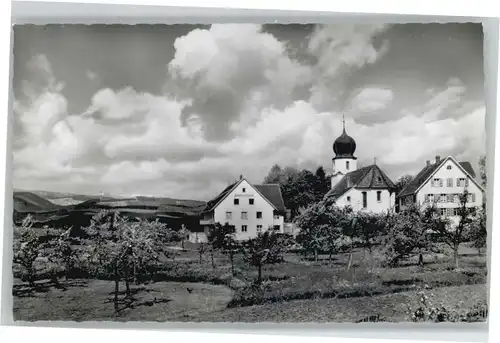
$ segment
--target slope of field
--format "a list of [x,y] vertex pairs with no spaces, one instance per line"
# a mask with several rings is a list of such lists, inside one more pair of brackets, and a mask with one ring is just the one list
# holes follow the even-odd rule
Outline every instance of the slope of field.
[[23,192],[14,192],[13,196],[14,202],[14,210],[20,212],[31,212],[52,211],[60,209],[60,206],[32,192],[21,191]]

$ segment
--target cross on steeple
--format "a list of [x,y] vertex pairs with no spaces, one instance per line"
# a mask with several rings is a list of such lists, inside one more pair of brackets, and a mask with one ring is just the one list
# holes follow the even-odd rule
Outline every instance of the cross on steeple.
[[342,120],[343,128],[343,132],[345,132],[345,121],[344,114],[342,114]]
[[377,159],[378,158],[374,157],[374,165],[376,165]]

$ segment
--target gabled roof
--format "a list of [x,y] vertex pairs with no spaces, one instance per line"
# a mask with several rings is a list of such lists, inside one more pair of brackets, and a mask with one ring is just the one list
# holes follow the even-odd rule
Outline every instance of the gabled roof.
[[335,200],[344,194],[349,190],[353,188],[360,189],[388,189],[393,190],[397,188],[389,177],[376,165],[372,165],[358,169],[347,174],[324,196]]
[[286,210],[280,186],[279,184],[263,184],[259,185],[253,185],[263,196],[275,206],[278,211],[284,213]]
[[209,212],[215,209],[216,206],[243,180],[241,180],[229,185],[218,195],[214,198],[207,202],[207,204],[205,208],[202,212]]
[[284,213],[286,211],[280,187],[278,184],[268,184],[254,185],[250,183],[244,179],[242,179],[228,186],[217,196],[211,200],[207,202],[207,206],[205,208],[202,212],[209,212],[215,209],[241,182],[245,181],[249,183],[255,190],[277,210]]
[[467,174],[471,177],[474,182],[475,173],[470,162],[466,161],[462,162],[456,162],[450,155],[446,158],[441,160],[437,163],[427,165],[413,178],[411,182],[406,185],[403,189],[396,197],[401,197],[415,194],[428,179],[443,165],[445,161],[451,159],[459,165],[464,171]]

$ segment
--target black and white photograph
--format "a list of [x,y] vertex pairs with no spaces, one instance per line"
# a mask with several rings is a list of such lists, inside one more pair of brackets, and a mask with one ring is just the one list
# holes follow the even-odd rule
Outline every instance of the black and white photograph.
[[15,321],[30,322],[45,321],[305,323],[486,323],[488,316],[488,267],[486,120],[483,30],[481,23],[378,23],[345,21],[331,24],[261,24],[249,23],[104,25],[63,24],[13,26],[11,139],[13,204],[12,311]]

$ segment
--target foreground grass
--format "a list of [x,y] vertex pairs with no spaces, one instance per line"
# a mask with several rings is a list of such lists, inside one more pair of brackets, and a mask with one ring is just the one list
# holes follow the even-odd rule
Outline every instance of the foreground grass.
[[[410,320],[408,308],[417,309],[418,305],[418,291],[411,291],[377,296],[337,299],[339,298],[298,300],[269,304],[225,309],[217,312],[207,313],[191,318],[175,318],[174,321],[215,322],[246,322],[250,323],[265,322],[355,322],[362,321],[372,316],[379,316],[378,321],[387,322],[406,322]],[[481,301],[486,301],[486,285],[465,285],[467,286],[444,287],[426,291],[439,304],[443,303],[447,308],[456,308],[460,311],[465,311]]]
[[67,284],[63,283],[66,289],[57,288],[47,282],[39,282],[36,291],[30,292],[26,284],[17,281],[14,287],[15,293],[13,311],[15,320],[30,321],[46,320],[51,321],[97,321],[104,320],[127,321],[167,321],[180,316],[197,316],[203,312],[212,312],[225,308],[232,297],[232,291],[227,287],[215,285],[196,283],[160,282],[139,286],[132,286],[132,299],[125,302],[123,291],[120,297],[120,311],[117,315],[114,312],[113,297],[114,283],[107,281],[70,280]]
[[153,283],[133,287],[134,293],[132,301],[122,301],[120,313],[114,314],[112,301],[113,283],[105,280],[78,280],[69,282],[63,290],[41,281],[35,292],[27,292],[27,285],[17,280],[14,289],[14,315],[16,320],[64,320],[77,321],[100,320],[135,321],[217,321],[269,322],[353,321],[362,320],[364,316],[378,315],[384,321],[403,321],[408,315],[406,307],[417,299],[416,288],[431,288],[437,298],[446,300],[448,306],[456,306],[467,311],[480,300],[486,299],[486,259],[469,248],[463,247],[460,254],[460,270],[449,269],[452,263],[448,252],[425,257],[426,265],[421,268],[409,260],[406,265],[395,268],[383,268],[380,263],[382,258],[376,250],[370,257],[362,250],[355,251],[353,268],[346,270],[347,254],[334,255],[331,261],[325,255],[318,261],[305,260],[294,254],[285,255],[285,262],[273,265],[265,265],[263,269],[263,284],[257,288],[253,283],[257,276],[256,268],[248,266],[239,256],[235,261],[235,275],[231,275],[231,269],[227,257],[219,254],[215,257],[216,267],[212,267],[208,253],[200,264],[195,250],[180,251],[175,260],[166,261],[162,267],[154,276]]

